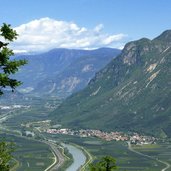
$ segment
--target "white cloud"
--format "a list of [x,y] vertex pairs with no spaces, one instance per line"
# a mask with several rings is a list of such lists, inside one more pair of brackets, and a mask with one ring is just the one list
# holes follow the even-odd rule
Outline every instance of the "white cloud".
[[19,35],[18,39],[13,44],[13,49],[16,51],[25,51],[29,52],[40,51],[45,51],[54,48],[73,48],[88,49],[108,46],[109,47],[113,47],[118,48],[124,45],[123,41],[126,37],[126,35],[121,33],[119,34],[113,34],[104,33],[103,30],[104,27],[103,24],[100,24],[91,29],[79,26],[73,22],[60,21],[49,18],[40,18],[42,19],[32,21],[14,28],[17,32]]
[[103,24],[101,24],[97,25],[94,29],[94,31],[98,33],[98,32],[102,31],[103,27],[104,28]]
[[103,41],[104,44],[107,45],[117,41],[119,41],[125,37],[125,35],[123,34],[119,34],[117,35],[111,35],[106,37]]

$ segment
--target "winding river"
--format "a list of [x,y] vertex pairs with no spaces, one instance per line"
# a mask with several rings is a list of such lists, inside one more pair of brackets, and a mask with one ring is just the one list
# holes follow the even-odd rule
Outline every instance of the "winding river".
[[86,156],[84,154],[82,150],[72,145],[68,144],[62,144],[63,146],[67,148],[72,155],[74,160],[74,161],[70,167],[65,170],[68,171],[74,171],[78,170],[81,166],[85,164],[86,160]]

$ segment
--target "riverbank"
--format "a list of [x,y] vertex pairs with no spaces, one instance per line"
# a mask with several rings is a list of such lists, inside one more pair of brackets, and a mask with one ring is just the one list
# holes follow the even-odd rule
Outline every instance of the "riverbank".
[[73,163],[65,170],[68,171],[73,171],[80,170],[80,167],[85,164],[87,159],[86,156],[84,154],[82,149],[78,148],[79,147],[73,144],[62,144],[62,146],[68,149],[69,153],[71,153],[73,157]]
[[72,144],[72,145],[81,150],[82,150],[82,151],[86,157],[86,163],[85,161],[84,165],[80,166],[79,170],[82,171],[86,171],[88,169],[89,165],[93,160],[93,159],[92,155],[87,151],[89,150],[87,150],[81,146],[80,146],[76,144]]
[[69,153],[68,149],[63,147],[61,144],[60,146],[59,146],[61,150],[60,151],[64,157],[65,159],[64,163],[63,164],[58,170],[59,171],[66,171],[67,168],[71,166],[71,165],[74,161],[73,157],[71,153]]

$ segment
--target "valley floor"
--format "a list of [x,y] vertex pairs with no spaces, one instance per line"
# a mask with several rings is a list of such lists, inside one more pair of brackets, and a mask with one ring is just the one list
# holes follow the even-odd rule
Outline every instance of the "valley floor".
[[[168,163],[168,162],[160,160],[160,159],[154,157],[140,152],[135,150],[136,149],[133,149],[131,144],[132,143],[128,142],[128,149],[133,152],[141,156],[143,156],[150,159],[155,160],[158,162],[159,162],[165,165],[166,166],[162,169],[160,170],[163,171],[170,170],[171,166],[171,164]],[[143,148],[142,146],[141,148]]]
[[[128,143],[120,141],[105,141],[105,140],[93,137],[81,137],[68,135],[52,134],[40,131],[41,128],[35,126],[39,121],[45,121],[48,123],[47,117],[48,109],[38,103],[38,107],[34,106],[27,108],[22,108],[8,111],[8,112],[1,113],[0,118],[1,126],[0,128],[2,133],[0,138],[5,137],[8,141],[13,141],[17,144],[17,149],[14,155],[15,159],[14,163],[16,163],[11,171],[17,170],[18,171],[28,170],[29,171],[43,171],[62,170],[72,164],[72,158],[68,159],[63,153],[60,149],[60,143],[68,143],[75,144],[82,148],[87,158],[87,162],[82,168],[82,170],[86,170],[90,162],[95,161],[99,159],[105,155],[110,155],[116,158],[119,169],[121,171],[127,170],[128,171],[169,171],[171,167],[171,141],[158,141],[157,144],[143,145],[132,145]],[[51,142],[47,140],[51,140],[55,141],[55,145]],[[44,126],[47,124],[40,123]],[[33,121],[35,125],[32,125]]]

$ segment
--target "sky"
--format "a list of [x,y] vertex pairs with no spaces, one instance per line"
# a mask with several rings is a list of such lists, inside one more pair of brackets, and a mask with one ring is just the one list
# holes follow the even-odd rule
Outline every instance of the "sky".
[[14,29],[19,33],[18,39],[12,44],[12,48],[17,52],[25,52],[44,51],[55,48],[93,49],[103,47],[109,47],[122,49],[127,42],[139,39],[145,37],[153,39],[164,31],[171,28],[171,1],[169,0],[0,0],[0,24],[5,23],[11,24]]

